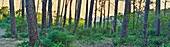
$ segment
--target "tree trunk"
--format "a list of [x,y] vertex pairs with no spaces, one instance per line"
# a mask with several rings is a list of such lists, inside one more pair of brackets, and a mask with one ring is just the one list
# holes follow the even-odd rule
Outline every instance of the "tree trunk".
[[92,26],[92,16],[93,12],[94,0],[91,0],[90,5],[89,17],[88,28],[91,28]]
[[85,28],[87,27],[87,23],[88,15],[88,0],[86,0],[86,9],[85,20],[85,26],[84,24]]
[[76,16],[77,10],[78,0],[76,0],[75,7],[75,14],[74,21],[74,25],[76,25],[77,15]]
[[127,14],[129,14],[129,8],[130,8],[128,4],[130,3],[130,0],[125,0],[125,8],[123,20],[122,27],[121,38],[124,38],[128,36],[127,34],[128,30],[128,18]]
[[58,0],[58,4],[56,17],[56,27],[59,23],[59,19],[60,13],[60,4],[61,0]]
[[156,26],[156,36],[159,36],[160,32],[160,19],[158,18],[160,15],[160,0],[156,0],[156,18],[155,23],[156,21],[155,25],[156,23],[155,28]]
[[47,4],[47,0],[42,0],[42,30],[45,35],[46,32],[46,10]]
[[165,0],[164,9],[164,15],[166,15],[166,8],[167,0]]
[[94,23],[94,28],[96,28],[96,20],[97,12],[98,8],[97,10],[97,4],[98,0],[96,0],[95,7],[95,12]]
[[78,7],[77,5],[78,8],[76,12],[76,16],[78,17],[76,17],[75,28],[78,26],[79,21],[80,17],[81,7],[82,0],[78,0]]
[[104,11],[103,16],[104,16],[103,21],[103,26],[104,28],[106,24],[104,23],[106,23],[105,20],[106,19],[105,14],[105,2],[107,1],[103,0],[103,4],[102,2],[103,6],[104,7],[102,7]]
[[65,10],[63,20],[64,18],[63,27],[65,27],[66,20],[67,8],[68,4],[68,0],[66,0],[65,5]]
[[26,1],[24,0],[22,0],[22,18],[24,18],[25,13],[23,12],[25,12],[24,8],[25,6],[24,2]]
[[[165,17],[167,15],[166,12],[166,6],[167,0],[165,0],[165,2],[164,13]],[[168,19],[168,31],[170,31],[170,19]]]
[[48,0],[48,13],[49,19],[49,23],[48,27],[51,27],[52,23],[52,19],[53,21],[52,16],[52,0]]
[[[117,20],[118,7],[118,0],[115,0],[115,6],[114,15],[114,19],[113,26],[114,32],[116,32]],[[112,31],[112,33],[113,33],[113,32]]]
[[10,10],[10,18],[11,22],[10,20],[11,24],[11,34],[15,37],[17,37],[17,30],[15,17],[14,4],[14,0],[9,0]]
[[109,24],[110,14],[110,0],[108,0],[108,9],[107,20],[107,25],[106,25],[108,29]]
[[38,38],[38,32],[37,21],[36,16],[35,5],[35,1],[33,0],[26,0],[26,12],[28,25],[29,37],[30,44],[29,42],[30,46],[31,47],[33,47],[35,45],[36,41]]
[[72,23],[72,13],[70,12],[72,12],[71,8],[72,10],[71,6],[72,8],[72,0],[70,0],[70,8],[69,19],[69,25],[73,24]]
[[134,28],[135,22],[135,8],[136,10],[135,4],[136,0],[133,0],[133,20],[132,31],[134,31],[134,29],[135,27]]
[[102,19],[103,21],[102,16],[102,9],[103,11],[102,7],[102,3],[100,2],[99,1],[100,9],[100,19],[99,24],[100,28],[102,24]]
[[131,13],[131,0],[129,0],[129,1],[128,5],[129,3],[128,7],[130,7],[128,9],[128,13]]
[[[25,20],[25,0],[21,0],[22,4],[21,6],[22,6],[22,10],[21,10],[21,13],[22,15],[21,15],[22,17]],[[21,31],[25,31],[26,30],[26,27],[24,27],[26,24],[25,23],[21,24],[22,25],[22,27],[21,26],[22,30]],[[20,13],[20,12],[19,12]],[[20,14],[19,15],[20,15]]]
[[62,4],[63,2],[61,14],[60,22],[62,23],[62,19],[64,8],[65,4],[64,6],[65,2],[65,0],[63,0]]
[[148,26],[148,18],[149,8],[150,0],[146,0],[146,3],[144,15],[144,25],[143,38],[142,36],[143,40],[142,47],[147,47],[147,41],[148,43],[147,38]]

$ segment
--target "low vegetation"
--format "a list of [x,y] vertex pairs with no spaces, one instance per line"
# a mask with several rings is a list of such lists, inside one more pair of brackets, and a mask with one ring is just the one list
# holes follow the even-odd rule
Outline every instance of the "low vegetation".
[[[142,42],[142,31],[143,26],[139,25],[142,24],[142,21],[138,23],[134,23],[136,24],[134,31],[133,32],[131,25],[132,27],[132,21],[130,20],[129,24],[128,37],[124,38],[125,39],[120,38],[121,24],[118,24],[117,32],[113,32],[111,21],[108,28],[103,27],[99,27],[90,29],[89,28],[85,29],[84,30],[83,25],[81,22],[77,28],[73,28],[75,27],[72,25],[68,25],[64,28],[63,28],[59,26],[54,26],[54,24],[51,28],[47,28],[46,31],[47,31],[46,35],[43,34],[40,29],[41,26],[40,25],[42,23],[39,23],[39,36],[40,36],[39,40],[37,40],[37,45],[40,44],[41,46],[52,47],[66,47],[71,46],[71,47],[87,45],[88,44],[93,45],[100,44],[104,42],[112,44],[110,45],[113,46],[141,46]],[[155,32],[156,30],[153,25],[153,21],[155,17],[154,18],[154,13],[151,12],[149,18],[148,38],[149,43],[147,44],[152,47],[158,46],[163,47],[170,46],[170,40],[169,33],[167,25],[168,18],[166,18],[170,16],[166,16],[162,15],[161,18],[161,32],[160,36],[155,36]],[[18,33],[18,38],[16,39],[21,39],[29,37],[28,36],[27,22],[18,15],[19,16],[16,16],[17,25]],[[6,29],[6,34],[2,36],[8,38],[9,38],[13,37],[10,32],[10,23],[8,17],[6,17],[2,19],[4,20],[0,20],[0,27]],[[28,46],[29,42],[28,40],[23,40],[25,41],[17,46]],[[130,19],[133,19],[131,18],[133,17],[129,16]],[[41,17],[41,15],[38,15],[38,17]],[[38,19],[39,22],[42,19]],[[120,19],[119,17],[120,21],[122,21],[121,18]],[[107,40],[107,39],[111,39],[112,40]],[[27,29],[23,29],[23,27],[25,28]],[[108,45],[110,44],[106,44],[104,45]],[[139,18],[143,19],[142,17]],[[80,21],[83,22],[83,20]],[[114,33],[111,33],[112,32]]]

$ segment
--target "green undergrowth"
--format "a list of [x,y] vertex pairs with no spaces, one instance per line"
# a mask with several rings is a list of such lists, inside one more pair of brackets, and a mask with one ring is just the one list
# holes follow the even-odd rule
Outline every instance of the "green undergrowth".
[[[134,25],[134,29],[132,28],[133,24],[133,19],[132,21],[133,15],[127,15],[129,16],[128,31],[128,37],[124,38],[120,38],[120,36],[122,29],[121,30],[122,24],[121,26],[122,20],[123,22],[122,16],[118,16],[119,21],[120,19],[120,24],[117,24],[117,28],[116,32],[114,32],[112,26],[112,22],[109,22],[109,24],[108,28],[104,27],[100,27],[98,26],[95,28],[84,28],[83,19],[81,20],[79,26],[75,28],[73,24],[73,23],[70,25],[66,24],[66,26],[64,28],[61,26],[60,25],[56,26],[52,25],[51,27],[46,29],[46,35],[42,34],[41,27],[41,14],[39,14],[38,17],[38,22],[39,38],[40,38],[39,41],[41,43],[35,43],[38,44],[34,47],[38,46],[55,47],[75,47],[79,44],[76,43],[86,44],[90,44],[93,45],[102,43],[104,40],[104,42],[107,41],[106,38],[111,38],[111,40],[107,43],[112,42],[110,43],[114,46],[128,46],[137,47],[141,47],[143,42],[142,41],[143,26],[144,18],[140,16],[138,20],[136,18]],[[167,15],[160,14],[162,15],[158,18],[161,20],[161,31],[159,36],[155,36],[156,30],[154,26],[154,19],[159,17],[155,17],[154,12],[150,12],[148,18],[148,46],[153,47],[166,47],[170,46],[170,35],[168,29],[168,21],[170,17]],[[26,20],[19,16],[16,16],[16,20],[18,35],[18,39],[27,38],[28,36],[28,25],[26,21]],[[8,38],[12,37],[11,33],[10,32],[10,21],[9,17],[6,17],[2,19],[4,20],[0,20],[0,28],[2,28],[6,29],[6,32],[4,36],[3,34],[3,37]],[[25,41],[18,45],[21,46],[25,47],[29,45],[29,41],[25,40],[23,40]],[[137,18],[137,16],[134,17]],[[138,21],[138,23],[136,22]]]

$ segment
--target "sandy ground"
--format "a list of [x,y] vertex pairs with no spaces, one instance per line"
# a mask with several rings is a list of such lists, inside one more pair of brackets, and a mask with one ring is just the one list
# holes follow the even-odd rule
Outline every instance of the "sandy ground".
[[4,38],[1,36],[5,34],[5,29],[0,29],[0,47],[16,47],[18,43],[19,44],[23,41],[21,40],[17,40],[14,38]]

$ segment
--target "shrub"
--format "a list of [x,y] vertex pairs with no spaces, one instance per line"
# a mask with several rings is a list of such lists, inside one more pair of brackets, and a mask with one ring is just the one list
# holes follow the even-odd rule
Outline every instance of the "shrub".
[[69,44],[73,43],[75,41],[75,37],[72,35],[71,35],[67,32],[61,32],[56,30],[51,32],[50,32],[48,36],[49,37],[47,38],[52,40],[52,42],[57,43],[61,43],[67,46],[69,46]]
[[28,41],[27,42],[25,38],[24,41],[20,44],[17,45],[23,47],[28,47],[29,46],[29,42]]
[[7,11],[9,11],[7,6],[3,7],[2,8],[2,12],[4,17],[5,17],[9,16],[9,12]]
[[43,46],[47,47],[51,47],[55,44],[54,43],[51,39],[45,38],[46,39],[41,39],[40,41],[42,45]]

